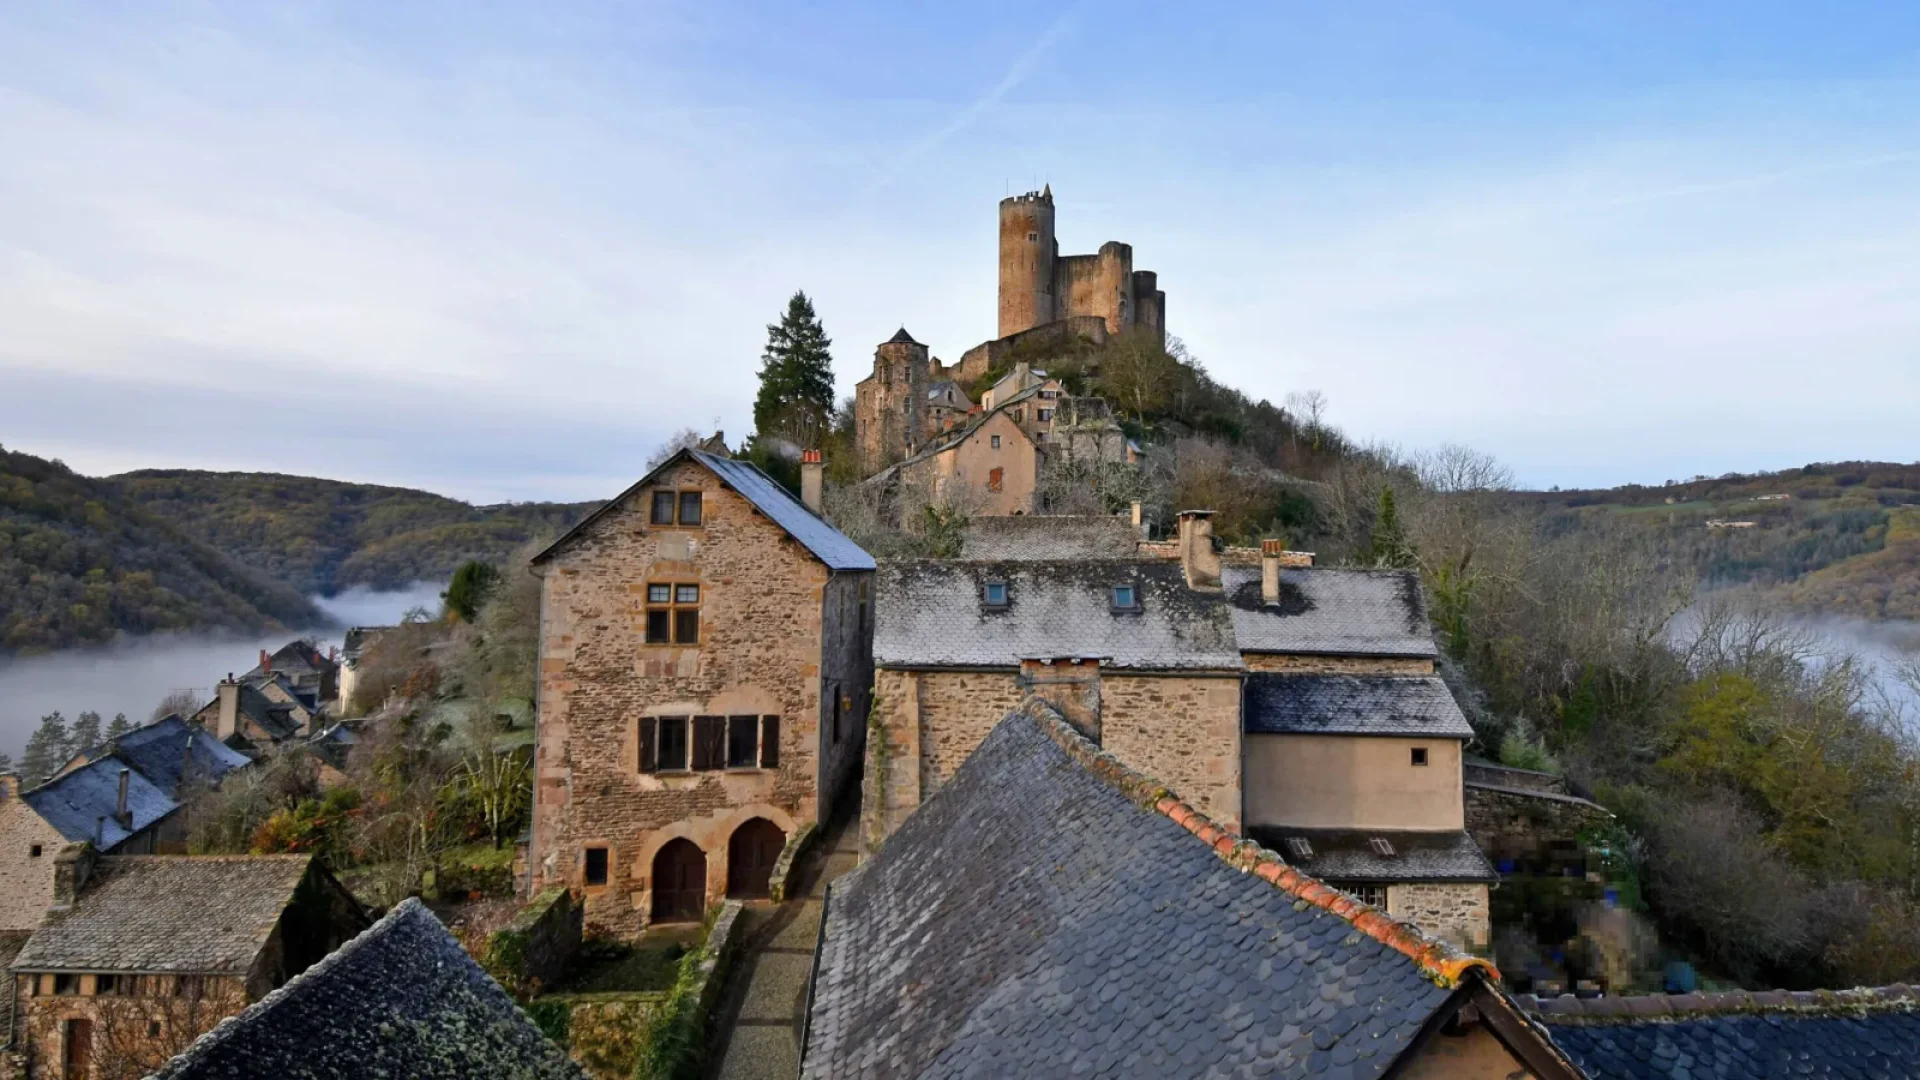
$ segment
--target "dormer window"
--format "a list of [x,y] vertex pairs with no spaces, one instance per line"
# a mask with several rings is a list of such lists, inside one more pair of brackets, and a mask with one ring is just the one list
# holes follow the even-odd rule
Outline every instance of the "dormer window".
[[988,581],[983,584],[982,591],[982,603],[983,607],[995,609],[1003,609],[1009,606],[1009,587],[1006,581]]
[[1138,611],[1140,607],[1138,591],[1134,585],[1128,584],[1120,584],[1111,586],[1110,594],[1111,606],[1115,612],[1125,612]]

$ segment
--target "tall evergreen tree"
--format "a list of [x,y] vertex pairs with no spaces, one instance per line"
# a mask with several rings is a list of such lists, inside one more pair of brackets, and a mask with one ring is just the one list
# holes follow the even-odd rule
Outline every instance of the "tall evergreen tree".
[[1408,568],[1415,565],[1414,554],[1399,522],[1392,487],[1383,485],[1370,536],[1368,557],[1375,566],[1394,568]]
[[817,448],[829,430],[834,407],[831,344],[808,296],[802,291],[795,292],[779,322],[769,326],[753,417],[757,435],[778,435],[808,448]]
[[72,752],[77,752],[97,746],[102,740],[102,716],[96,711],[83,711],[76,717],[71,726],[69,742]]
[[106,737],[110,739],[116,738],[133,730],[133,726],[124,712],[117,714],[106,730]]
[[19,769],[24,786],[32,786],[43,782],[71,756],[68,722],[59,711],[42,717],[40,725],[27,741]]

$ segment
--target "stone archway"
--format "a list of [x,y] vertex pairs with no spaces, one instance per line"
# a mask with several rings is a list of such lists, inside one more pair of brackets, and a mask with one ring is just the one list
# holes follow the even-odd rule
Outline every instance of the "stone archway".
[[741,824],[733,833],[728,843],[728,864],[727,897],[744,899],[763,898],[769,895],[771,874],[786,842],[786,836],[778,826],[765,818],[754,817]]
[[703,917],[706,900],[706,854],[689,839],[682,837],[673,839],[661,847],[652,861],[652,922],[698,921]]

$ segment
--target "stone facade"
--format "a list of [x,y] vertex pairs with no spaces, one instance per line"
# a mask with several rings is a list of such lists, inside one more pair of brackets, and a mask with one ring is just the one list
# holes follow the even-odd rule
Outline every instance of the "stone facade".
[[[789,839],[802,823],[824,821],[862,751],[871,674],[871,572],[835,573],[711,470],[685,456],[628,492],[541,559],[542,592],[534,818],[529,863],[530,889],[562,885],[584,893],[587,925],[630,934],[651,920],[655,858],[670,841],[686,838],[704,855],[707,902],[727,893],[730,844],[743,824],[766,820]],[[642,771],[642,738],[665,717],[777,717],[777,756],[763,746],[754,767]],[[688,646],[647,643],[648,585],[698,586],[698,643]],[[651,525],[649,509],[655,491],[700,492],[702,509],[698,526]],[[589,852],[604,863],[604,882],[587,880]]]
[[[222,1020],[245,1009],[251,1000],[243,978],[192,977],[190,988],[174,975],[115,976],[112,988],[102,988],[106,976],[89,973],[66,977],[42,973],[13,977],[18,1030],[28,1064],[27,1077],[87,1080],[117,1080],[148,1075]],[[68,1069],[68,1062],[87,1062],[84,1069]],[[86,1040],[84,1048],[69,1044],[80,1037]]]
[[54,895],[54,859],[68,841],[56,829],[19,798],[11,776],[0,780],[9,786],[0,790],[0,931],[29,930],[39,923]]
[[1480,883],[1456,883],[1422,882],[1397,884],[1387,887],[1388,914],[1397,919],[1415,924],[1430,935],[1476,952],[1483,952],[1490,946],[1490,914],[1488,885]]
[[1488,785],[1474,782],[1470,771],[1464,794],[1466,827],[1482,850],[1495,860],[1526,860],[1558,849],[1571,851],[1577,847],[1580,832],[1605,824],[1613,816],[1604,807],[1583,798],[1557,792]]
[[1033,512],[1041,464],[1041,452],[1009,409],[992,413],[956,441],[900,466],[897,482],[911,487],[930,501],[942,501],[963,507],[974,516],[1013,516]]
[[999,215],[999,300],[998,337],[1004,338],[1048,324],[1077,317],[1099,317],[1110,335],[1141,328],[1164,336],[1166,300],[1152,271],[1135,271],[1130,244],[1105,242],[1096,254],[1061,257],[1056,237],[1054,202],[1049,188],[1001,200]]

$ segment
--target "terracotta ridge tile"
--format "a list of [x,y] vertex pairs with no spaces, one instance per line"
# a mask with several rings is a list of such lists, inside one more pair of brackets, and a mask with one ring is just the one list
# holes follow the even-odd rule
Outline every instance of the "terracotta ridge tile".
[[1472,956],[1330,886],[1297,867],[1291,866],[1277,853],[1221,827],[1166,786],[1138,772],[1090,741],[1046,703],[1030,698],[1013,711],[1029,718],[1068,754],[1136,804],[1170,819],[1209,845],[1222,860],[1265,881],[1302,904],[1316,906],[1352,924],[1357,930],[1409,958],[1428,979],[1445,988],[1456,986],[1469,970],[1478,968],[1496,982],[1502,976],[1489,960]]

